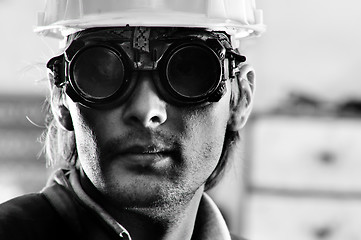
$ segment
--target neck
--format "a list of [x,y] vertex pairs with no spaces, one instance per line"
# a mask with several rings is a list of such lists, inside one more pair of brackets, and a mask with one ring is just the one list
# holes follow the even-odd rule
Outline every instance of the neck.
[[116,203],[105,200],[86,177],[82,173],[81,181],[83,189],[88,193],[88,195],[101,205],[107,212],[130,233],[132,240],[191,240],[199,205],[204,189],[204,187],[199,188],[192,197],[185,201],[181,201],[177,204],[162,205],[160,206],[149,208],[126,208],[122,207]]

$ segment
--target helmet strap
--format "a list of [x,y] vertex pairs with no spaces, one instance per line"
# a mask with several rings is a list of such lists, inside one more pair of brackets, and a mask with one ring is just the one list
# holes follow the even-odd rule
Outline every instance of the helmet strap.
[[133,48],[142,52],[146,52],[149,53],[149,41],[151,28],[147,27],[137,27],[134,29],[133,44]]

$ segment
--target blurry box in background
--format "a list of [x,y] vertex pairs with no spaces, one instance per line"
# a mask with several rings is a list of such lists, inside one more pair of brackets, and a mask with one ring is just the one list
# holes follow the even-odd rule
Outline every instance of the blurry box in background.
[[361,219],[361,177],[360,173],[361,167],[360,157],[361,153],[361,100],[351,100],[339,103],[323,101],[316,97],[292,94],[289,98],[276,108],[266,112],[255,112],[247,128],[249,145],[244,171],[246,189],[243,200],[244,208],[242,226],[243,235],[250,239],[261,240],[271,239],[284,240],[291,239],[302,240],[323,239],[334,240],[343,239],[347,240],[356,239],[361,239],[360,225]]

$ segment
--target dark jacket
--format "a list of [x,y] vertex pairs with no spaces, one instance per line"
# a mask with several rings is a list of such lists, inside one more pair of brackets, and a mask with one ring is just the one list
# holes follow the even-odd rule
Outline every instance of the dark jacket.
[[[76,172],[62,171],[61,169],[55,176],[51,186],[47,187],[41,192],[22,196],[11,200],[0,205],[0,240],[41,240],[50,239],[55,240],[74,239],[100,240],[124,239],[119,236],[119,226],[112,225],[110,221],[93,208],[94,202],[90,203],[81,195],[85,192],[79,192],[80,183],[76,183],[77,176]],[[204,195],[202,198],[195,226],[195,236],[201,240],[223,240],[229,238],[229,233],[218,210],[208,196]],[[242,239],[232,236],[232,240],[242,240]],[[123,236],[127,239],[127,234]]]

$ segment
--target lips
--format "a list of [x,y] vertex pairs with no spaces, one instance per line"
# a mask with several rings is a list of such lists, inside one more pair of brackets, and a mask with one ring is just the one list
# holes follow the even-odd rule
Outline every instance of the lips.
[[172,150],[161,146],[150,145],[144,146],[146,145],[133,145],[122,149],[116,154],[116,158],[121,162],[126,165],[135,166],[139,166],[143,167],[148,166],[159,166],[163,165],[162,163],[166,163],[165,159],[170,159],[173,152]]
[[121,151],[122,154],[161,154],[166,153],[171,151],[166,149],[161,147],[161,148],[154,146],[144,146],[136,145],[138,146],[133,146],[126,148],[122,150]]

